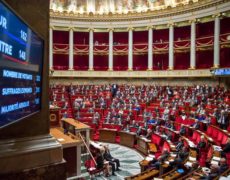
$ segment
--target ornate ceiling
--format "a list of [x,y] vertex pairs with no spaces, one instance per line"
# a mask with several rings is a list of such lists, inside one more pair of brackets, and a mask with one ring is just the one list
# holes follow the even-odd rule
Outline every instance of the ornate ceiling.
[[96,14],[100,15],[113,14],[118,14],[139,13],[161,10],[169,8],[174,8],[174,7],[186,5],[190,3],[194,3],[202,1],[203,0],[50,0],[50,7],[51,11],[56,12],[62,13],[62,12],[66,13],[75,14]]

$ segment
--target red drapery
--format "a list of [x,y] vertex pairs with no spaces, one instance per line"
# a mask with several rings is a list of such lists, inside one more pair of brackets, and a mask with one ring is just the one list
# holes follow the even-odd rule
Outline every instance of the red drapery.
[[89,32],[74,32],[74,44],[77,45],[77,44],[82,45],[88,45],[89,43]]
[[165,42],[168,42],[169,38],[169,29],[163,29],[159,30],[153,30],[153,42],[156,43],[161,41],[161,40]]
[[69,44],[69,32],[67,31],[58,31],[54,30],[53,33],[53,43],[65,44]]
[[94,45],[96,41],[98,45],[108,45],[109,43],[109,33],[107,32],[95,32],[94,35]]
[[153,69],[156,70],[164,70],[168,69],[168,58],[169,58],[168,54],[154,54],[153,57]]
[[134,31],[133,34],[133,44],[148,44],[148,31]]
[[127,46],[128,42],[128,32],[114,32],[113,35],[113,41],[114,45],[117,44],[126,44]]
[[175,53],[174,56],[174,69],[179,69],[177,70],[184,69],[188,69],[190,66],[190,53],[188,52],[184,52],[186,53]]
[[53,68],[56,70],[67,70],[69,65],[69,58],[68,54],[53,54]]
[[133,58],[133,70],[146,70],[148,67],[148,54],[144,54],[142,55],[134,55]]
[[128,69],[128,56],[126,55],[117,55],[113,56],[113,69],[116,71],[123,71]]
[[101,55],[103,56],[98,55],[94,55],[94,70],[99,70],[104,71],[108,70],[108,55]]
[[174,30],[174,41],[182,40],[186,40],[190,39],[190,33],[191,29],[190,31],[191,27],[189,26],[186,26],[182,27],[175,27]]
[[213,65],[213,50],[209,50],[207,51],[198,51],[196,54],[196,68],[198,69],[202,69],[211,68]]
[[89,56],[87,55],[75,55],[74,58],[74,69],[77,70],[88,70],[89,68]]

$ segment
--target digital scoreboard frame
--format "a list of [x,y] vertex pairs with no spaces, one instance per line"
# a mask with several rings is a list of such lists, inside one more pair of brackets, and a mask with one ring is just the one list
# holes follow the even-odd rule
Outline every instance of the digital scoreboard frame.
[[43,64],[44,42],[42,38],[34,31],[15,13],[4,2],[0,1],[0,128],[2,128],[32,115],[40,111],[41,111],[42,81]]

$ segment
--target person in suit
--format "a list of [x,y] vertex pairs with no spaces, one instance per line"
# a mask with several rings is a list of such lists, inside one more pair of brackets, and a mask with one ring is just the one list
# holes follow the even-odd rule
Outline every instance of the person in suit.
[[148,128],[147,130],[147,134],[145,136],[146,139],[151,139],[152,135],[152,129]]
[[149,166],[150,168],[154,168],[159,169],[161,163],[165,161],[169,156],[170,153],[169,153],[167,149],[163,149],[163,151],[161,155],[156,159],[154,159],[151,161],[150,162]]
[[179,152],[183,147],[184,146],[183,139],[180,137],[178,142],[175,144],[177,144],[176,147],[176,151]]
[[[120,171],[119,166],[120,168],[120,163],[119,159],[117,159],[113,157],[112,156],[110,153],[108,146],[103,147],[105,148],[104,157],[105,160],[109,161],[109,165],[113,166],[112,167],[112,175],[116,176],[115,175],[114,171],[115,173],[115,170],[118,171]],[[116,168],[115,166],[116,164]]]
[[142,132],[142,128],[143,127],[139,126],[136,132],[136,135],[139,136],[140,136]]
[[195,119],[195,123],[191,126],[195,129],[198,130],[200,127],[200,125],[197,119]]
[[230,153],[230,138],[228,138],[227,142],[224,147],[222,152],[221,153],[221,157],[225,157],[226,155],[226,153]]
[[219,164],[219,173],[221,174],[227,170],[228,168],[227,162],[225,158],[221,158]]
[[189,154],[187,148],[185,147],[183,147],[178,153],[174,161],[169,163],[171,164],[170,165],[177,168],[181,168],[183,165],[183,161],[187,158]]
[[113,84],[111,88],[112,93],[112,97],[115,97],[118,89],[118,85],[117,84]]
[[179,134],[183,136],[186,134],[186,129],[184,125],[181,125],[180,129]]
[[96,155],[96,162],[97,164],[96,169],[99,170],[103,168],[105,168],[105,176],[108,177],[109,175],[109,164],[105,162],[105,160],[102,154],[104,152],[102,151],[98,151]]
[[222,110],[220,115],[219,119],[217,119],[218,122],[221,129],[226,129],[228,124],[228,117],[225,112],[226,111]]

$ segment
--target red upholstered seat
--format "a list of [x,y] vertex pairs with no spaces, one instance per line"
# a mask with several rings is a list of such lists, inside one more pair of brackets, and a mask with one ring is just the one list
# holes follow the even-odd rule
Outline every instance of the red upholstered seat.
[[222,146],[226,144],[228,139],[228,136],[224,134],[222,138],[221,143],[220,143]]
[[217,144],[220,144],[222,141],[223,136],[224,136],[223,132],[219,131],[218,133],[217,140]]
[[162,140],[161,137],[155,134],[152,134],[152,143],[153,143],[158,146],[160,145]]
[[228,166],[230,167],[230,153],[226,153],[226,157]]
[[209,137],[210,135],[211,137],[213,129],[212,126],[209,126],[206,133]]

